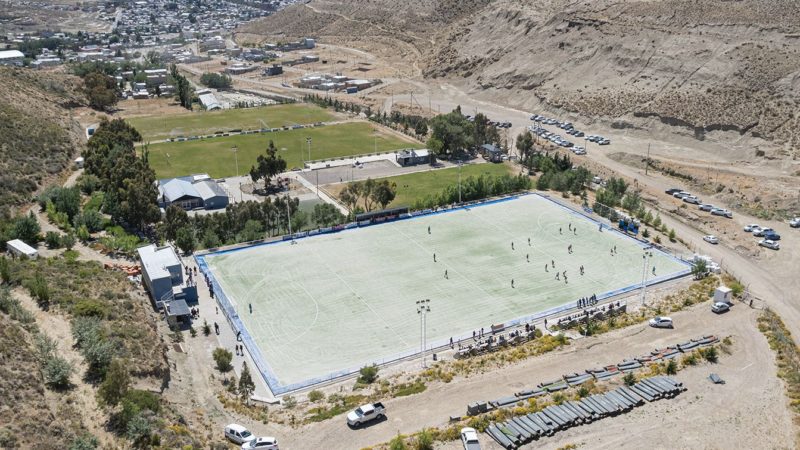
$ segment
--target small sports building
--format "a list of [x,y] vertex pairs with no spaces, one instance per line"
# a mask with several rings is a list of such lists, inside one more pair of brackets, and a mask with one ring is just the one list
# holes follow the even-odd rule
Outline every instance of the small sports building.
[[396,162],[402,166],[411,166],[419,164],[426,164],[430,162],[430,152],[426,149],[417,150],[413,149],[403,150],[396,153]]
[[483,144],[480,149],[485,159],[491,162],[501,162],[503,155],[503,151],[499,148],[491,144]]
[[185,210],[202,209],[219,209],[227,207],[229,200],[227,192],[215,181],[206,174],[198,174],[185,177],[158,180],[159,200],[159,207],[164,208],[174,204]]

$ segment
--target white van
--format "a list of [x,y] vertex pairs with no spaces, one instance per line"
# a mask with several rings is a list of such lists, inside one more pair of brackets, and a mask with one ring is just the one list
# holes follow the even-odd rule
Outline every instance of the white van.
[[255,436],[248,430],[243,426],[236,424],[231,424],[225,427],[224,432],[226,438],[238,444],[243,444],[251,441],[255,439]]

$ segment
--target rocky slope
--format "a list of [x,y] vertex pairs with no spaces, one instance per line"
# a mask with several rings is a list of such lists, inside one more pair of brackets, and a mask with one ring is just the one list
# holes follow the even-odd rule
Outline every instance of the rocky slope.
[[275,35],[314,35],[323,39],[377,42],[383,40],[413,46],[419,53],[419,64],[426,77],[459,79],[496,100],[530,111],[548,109],[556,113],[574,112],[586,117],[597,118],[622,128],[662,122],[703,140],[709,132],[728,131],[727,138],[752,137],[772,141],[782,147],[778,153],[788,154],[800,141],[794,132],[800,124],[796,113],[800,100],[800,3],[792,0],[616,1],[571,2],[566,0],[420,1],[409,2],[325,0],[291,8],[251,27]]
[[4,193],[0,198],[0,216],[7,214],[10,210],[31,199],[35,193],[45,182],[61,173],[79,152],[83,131],[72,117],[71,109],[86,102],[80,90],[80,79],[68,75],[0,67],[0,128],[0,192]]

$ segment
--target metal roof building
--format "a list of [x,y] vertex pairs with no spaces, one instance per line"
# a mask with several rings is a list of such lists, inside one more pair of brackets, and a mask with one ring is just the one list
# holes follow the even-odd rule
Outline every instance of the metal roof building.
[[222,104],[218,102],[214,94],[210,93],[205,93],[207,94],[202,94],[198,96],[199,100],[204,108],[207,110],[211,110],[222,109]]
[[23,62],[24,58],[24,54],[18,50],[6,50],[4,51],[0,51],[0,65],[14,65],[21,66]]
[[161,309],[164,303],[174,299],[173,286],[180,286],[183,282],[183,267],[173,247],[169,246],[157,247],[154,243],[137,249],[142,268],[143,283],[150,293],[156,308]]
[[158,180],[159,198],[159,206],[165,208],[171,204],[175,204],[186,210],[201,208],[208,209],[214,209],[225,208],[229,202],[228,195],[220,185],[205,174]]

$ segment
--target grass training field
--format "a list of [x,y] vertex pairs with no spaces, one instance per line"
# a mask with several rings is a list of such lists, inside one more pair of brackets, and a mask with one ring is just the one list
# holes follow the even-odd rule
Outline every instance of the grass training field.
[[298,103],[294,104],[273,105],[254,108],[231,109],[214,111],[188,112],[180,114],[130,118],[126,120],[140,132],[145,142],[163,140],[180,136],[208,135],[218,131],[227,131],[233,129],[251,130],[266,128],[272,128],[302,124],[308,124],[333,120],[335,116],[328,111],[315,105]]
[[[387,207],[413,206],[415,202],[422,199],[431,194],[436,194],[450,185],[458,184],[458,168],[454,168],[436,169],[383,178],[376,178],[376,182],[385,180],[396,183],[397,188],[396,197]],[[462,166],[461,171],[462,181],[470,176],[477,177],[481,175],[496,176],[513,173],[513,167],[509,164],[478,163],[480,164],[469,164]],[[326,190],[337,199],[341,191],[348,185],[345,183],[338,183],[326,186]]]
[[257,134],[239,135],[202,140],[178,142],[167,142],[150,145],[149,164],[155,171],[158,178],[163,178],[188,175],[194,173],[206,173],[215,178],[236,176],[236,162],[231,147],[238,146],[239,175],[246,175],[259,154],[264,154],[270,140],[273,140],[281,156],[287,163],[287,169],[303,166],[303,161],[308,159],[307,137],[312,138],[311,153],[311,160],[327,159],[367,153],[394,150],[404,148],[422,148],[421,144],[400,138],[366,122],[355,122],[334,125]]
[[[274,392],[283,393],[288,386],[299,387],[334,373],[356,370],[366,364],[383,362],[419,350],[420,324],[414,301],[431,299],[427,332],[429,346],[472,336],[472,330],[531,316],[590,295],[607,293],[641,285],[643,268],[643,244],[612,230],[598,231],[598,224],[539,195],[525,195],[496,203],[301,239],[294,246],[288,241],[197,257],[202,265],[206,263],[225,295],[231,301],[257,349],[252,349],[271,368],[267,378]],[[657,272],[649,280],[670,278],[680,273],[688,273],[688,266],[656,250],[650,264]],[[585,266],[585,275],[580,275],[579,266]]]

